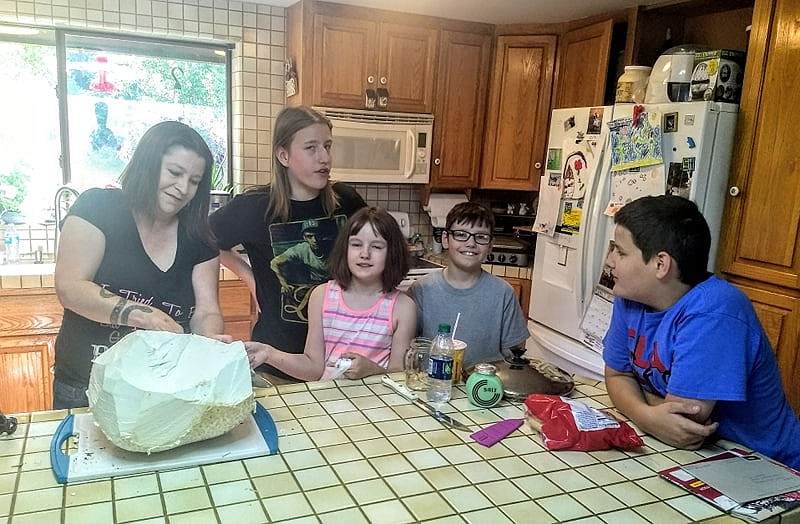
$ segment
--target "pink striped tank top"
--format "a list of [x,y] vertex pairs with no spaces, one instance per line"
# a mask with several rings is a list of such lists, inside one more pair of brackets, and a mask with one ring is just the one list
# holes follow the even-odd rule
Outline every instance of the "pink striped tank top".
[[322,312],[323,335],[326,352],[326,370],[323,378],[344,352],[353,352],[363,355],[384,368],[388,367],[390,356],[393,332],[392,314],[395,303],[399,294],[397,290],[381,296],[374,306],[367,310],[361,311],[352,310],[344,302],[340,285],[333,279],[326,283],[326,289]]

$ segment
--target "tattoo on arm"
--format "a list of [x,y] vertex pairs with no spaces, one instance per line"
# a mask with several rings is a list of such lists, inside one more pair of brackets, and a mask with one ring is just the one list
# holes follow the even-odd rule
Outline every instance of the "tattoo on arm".
[[127,325],[129,316],[133,311],[138,310],[147,313],[153,312],[152,308],[148,306],[134,303],[129,305],[121,312],[121,316],[120,321],[122,325]]
[[[120,297],[118,301],[112,310],[110,316],[110,323],[113,325],[120,325],[120,314],[127,301],[125,298]],[[103,293],[101,290],[101,296]],[[114,296],[111,293],[110,296]]]

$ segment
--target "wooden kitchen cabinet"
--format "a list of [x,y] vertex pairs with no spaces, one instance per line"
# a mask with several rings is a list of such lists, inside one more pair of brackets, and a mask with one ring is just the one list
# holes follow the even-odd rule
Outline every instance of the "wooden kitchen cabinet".
[[[56,296],[54,288],[0,290],[0,409],[4,414],[48,410],[52,408],[52,390],[55,340],[62,322],[63,309]],[[256,317],[255,307],[245,284],[238,279],[219,281],[219,298],[225,324],[225,332],[240,340],[249,340]]]
[[54,359],[55,335],[31,335],[27,336],[0,337],[0,400],[0,411],[6,414],[49,410],[52,406],[52,366]]
[[55,338],[62,321],[63,309],[57,299],[53,288],[23,289],[0,290],[0,410],[4,413],[16,413],[52,409],[52,367],[54,360],[54,348]]
[[501,36],[497,38],[489,98],[484,156],[480,187],[486,189],[537,190],[544,163],[549,117],[557,36],[553,35],[532,35],[528,36]]
[[227,280],[219,282],[219,299],[224,321],[224,332],[234,337],[234,340],[251,340],[252,329],[256,320],[256,309],[248,288],[241,280]]
[[291,105],[302,104],[349,108],[364,108],[366,89],[388,89],[388,111],[431,113],[433,106],[434,78],[438,40],[438,30],[421,25],[399,23],[394,21],[405,17],[385,15],[383,11],[365,9],[319,2],[302,1],[287,9],[287,57],[295,59],[298,75],[298,94],[286,100]]
[[800,81],[800,69],[786,65],[800,63],[800,27],[796,24],[800,16],[800,4],[794,0],[756,0],[753,12],[752,25],[737,132],[737,146],[734,150],[729,184],[731,189],[726,205],[718,265],[721,273],[745,291],[752,299],[777,353],[787,394],[796,412],[800,413],[800,324],[798,317],[800,298],[800,166],[800,154],[797,147],[800,135],[797,119],[791,109],[800,101],[796,87]]
[[439,58],[436,93],[434,104],[435,121],[432,148],[433,159],[430,184],[431,188],[457,189],[478,187],[487,96],[491,61],[491,35],[443,30],[440,35]]
[[567,31],[562,35],[558,45],[559,49],[557,84],[553,108],[565,108],[603,105],[605,92],[614,21],[609,19],[594,24]]
[[522,278],[510,277],[501,277],[512,286],[521,306],[524,318],[527,318],[529,306],[531,289],[531,280]]

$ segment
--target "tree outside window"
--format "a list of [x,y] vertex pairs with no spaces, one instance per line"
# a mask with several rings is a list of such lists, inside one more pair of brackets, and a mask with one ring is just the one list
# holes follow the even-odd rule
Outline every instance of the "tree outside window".
[[[34,35],[0,35],[0,101],[5,125],[0,127],[0,140],[6,153],[0,156],[0,205],[19,213],[27,224],[53,222],[54,190],[66,183],[79,190],[116,184],[140,137],[149,127],[162,120],[179,120],[195,128],[206,140],[215,158],[216,188],[228,187],[230,51],[227,47],[172,41],[159,41],[68,31],[39,29]],[[56,92],[61,93],[61,106]]]

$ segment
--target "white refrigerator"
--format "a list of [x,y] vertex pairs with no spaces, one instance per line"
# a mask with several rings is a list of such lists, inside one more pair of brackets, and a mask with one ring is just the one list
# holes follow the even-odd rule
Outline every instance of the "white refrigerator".
[[541,182],[535,230],[537,234],[529,309],[528,355],[550,362],[569,372],[599,379],[603,376],[602,338],[608,325],[613,297],[612,291],[604,285],[604,260],[613,231],[613,208],[645,194],[677,194],[695,201],[709,223],[712,236],[709,270],[714,269],[735,130],[738,105],[711,102],[690,102],[644,105],[644,115],[636,119],[638,132],[654,139],[646,154],[640,148],[631,148],[624,118],[633,116],[633,104],[590,108],[558,109],[552,112],[548,143],[548,162]]

